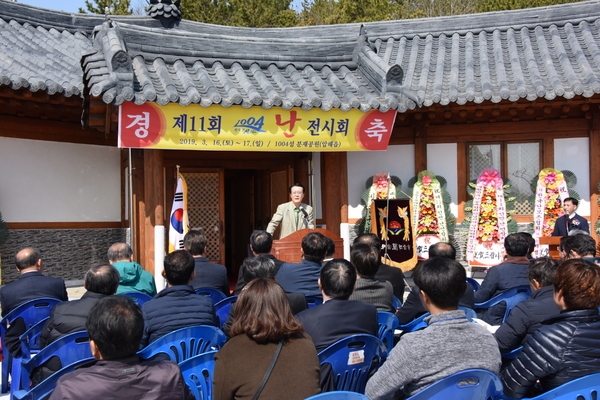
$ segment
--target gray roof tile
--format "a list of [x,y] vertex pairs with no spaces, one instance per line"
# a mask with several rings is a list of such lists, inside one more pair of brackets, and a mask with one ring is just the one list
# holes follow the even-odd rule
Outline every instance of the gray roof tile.
[[591,0],[546,8],[413,20],[281,29],[236,28],[181,21],[168,30],[158,21],[149,17],[112,17],[108,22],[101,16],[61,13],[0,0],[0,84],[71,95],[82,95],[84,87],[107,103],[120,104],[125,101],[168,103],[253,107],[301,108],[380,110],[396,109],[401,112],[421,106],[476,103],[510,100],[584,96],[589,97],[600,94],[600,0]]

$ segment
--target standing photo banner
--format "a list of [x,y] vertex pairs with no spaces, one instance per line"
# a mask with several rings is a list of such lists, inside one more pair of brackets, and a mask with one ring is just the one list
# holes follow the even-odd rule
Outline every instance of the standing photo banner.
[[245,108],[241,106],[222,107],[217,105],[205,107],[195,104],[184,106],[173,104],[162,106],[152,103],[137,105],[128,101],[119,107],[119,127],[118,148],[144,148],[155,149],[215,151],[275,151],[280,152],[319,151],[350,151],[387,150],[397,113],[394,109],[384,113],[377,110],[365,112],[355,109],[344,112],[338,109],[327,111],[316,108],[307,111],[301,108],[284,109],[276,107],[269,109],[258,107]]
[[[414,229],[412,222],[413,209],[412,202],[408,199],[391,199],[389,200],[373,200],[370,209],[372,233],[377,234],[381,241],[382,245],[381,255],[383,263],[399,268],[405,271],[411,270],[417,264],[417,256]],[[385,246],[387,246],[387,254],[390,258],[385,258],[386,250]]]

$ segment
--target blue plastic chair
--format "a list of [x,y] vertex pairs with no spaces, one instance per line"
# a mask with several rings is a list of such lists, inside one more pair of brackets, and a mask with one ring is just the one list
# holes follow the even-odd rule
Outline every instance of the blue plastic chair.
[[402,302],[397,296],[393,296],[392,300],[392,304],[393,308],[397,311],[402,307]]
[[46,363],[53,357],[59,357],[62,369],[63,368],[81,360],[93,358],[89,344],[89,337],[86,331],[79,331],[64,336],[51,343],[30,359],[15,359],[15,364],[16,368],[13,368],[13,372],[11,386],[11,397],[18,390],[30,388],[30,376],[34,369]]
[[594,400],[600,399],[600,373],[595,373],[597,374],[588,375],[566,383],[552,390],[530,399],[522,399],[525,400]]
[[397,329],[401,330],[403,333],[407,333],[412,332],[423,329],[427,327],[427,323],[423,320],[427,317],[431,315],[428,312],[416,318],[412,321],[406,324],[400,324]]
[[52,309],[58,303],[62,301],[54,298],[40,298],[25,302],[14,309],[5,316],[0,322],[0,337],[3,343],[2,350],[3,359],[2,364],[2,373],[1,392],[4,393],[8,392],[8,381],[9,373],[12,367],[12,356],[8,349],[4,344],[4,338],[9,325],[19,318],[24,319],[26,331],[43,319],[49,317]]
[[323,298],[320,296],[305,296],[308,308],[311,308],[322,304],[323,302]]
[[25,333],[20,336],[20,346],[22,358],[27,359],[31,358],[31,354],[36,351],[40,349],[39,341],[44,327],[50,317],[48,317],[43,319],[28,329]]
[[149,295],[145,293],[134,291],[130,292],[128,292],[120,294],[131,298],[140,308],[143,304],[152,299],[153,298]]
[[333,392],[328,392],[315,395],[310,397],[304,400],[371,400],[366,395],[359,393],[348,391],[331,391]]
[[178,364],[184,379],[190,390],[194,395],[196,400],[212,400],[212,382],[215,362],[213,357],[218,351],[211,351],[192,357]]
[[213,288],[198,288],[196,289],[195,290],[196,294],[203,296],[208,297],[212,300],[213,304],[215,305],[219,302],[228,297],[228,296],[221,291]]
[[481,400],[496,400],[502,395],[503,387],[501,380],[493,373],[489,371],[480,369],[469,369],[449,376],[429,386],[410,397],[406,400],[470,400],[474,399]]
[[480,285],[478,281],[473,278],[467,277],[466,279],[468,284],[469,283],[472,286],[474,291],[476,292],[479,289]]
[[530,286],[519,286],[509,289],[498,294],[486,301],[481,303],[475,303],[475,309],[485,309],[490,308],[494,306],[499,303],[504,302],[506,303],[506,308],[502,322],[505,322],[511,310],[520,302],[528,298],[531,294],[531,290]]
[[520,346],[506,353],[501,354],[501,357],[504,359],[515,359],[521,351],[523,348],[523,346]]
[[179,363],[197,355],[220,348],[225,344],[227,338],[221,330],[215,327],[202,325],[182,328],[161,337],[148,345],[137,353],[142,359],[148,359],[160,353],[165,354],[174,362]]
[[234,295],[226,298],[220,301],[214,305],[215,313],[219,320],[219,327],[222,328],[227,320],[232,306],[237,300],[238,296]]
[[377,336],[383,343],[386,347],[388,355],[389,354],[394,345],[394,333],[395,329],[399,327],[399,321],[395,314],[388,312],[382,311],[378,311],[378,334]]
[[367,379],[372,368],[376,369],[384,362],[387,356],[387,350],[384,344],[376,336],[361,334],[359,335],[353,335],[340,340],[321,351],[318,355],[321,366],[325,364],[330,364],[332,369],[336,390],[343,391],[351,391],[360,393],[364,393]]
[[464,311],[466,316],[470,323],[471,321],[472,323],[473,318],[477,318],[477,316],[476,312],[472,309],[468,307],[462,306],[458,306],[458,309]]
[[53,392],[60,377],[68,373],[72,372],[77,368],[81,366],[95,361],[94,357],[82,359],[62,368],[40,383],[30,390],[19,390],[12,393],[12,399],[19,400],[36,400],[45,399]]

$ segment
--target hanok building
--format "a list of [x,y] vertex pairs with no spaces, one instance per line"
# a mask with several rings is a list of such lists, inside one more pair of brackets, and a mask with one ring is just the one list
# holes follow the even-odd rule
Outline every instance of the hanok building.
[[[580,213],[596,223],[600,161],[596,156],[600,148],[600,0],[542,8],[438,18],[282,29],[254,29],[218,26],[181,20],[178,6],[153,0],[147,16],[109,17],[52,11],[0,0],[0,211],[11,229],[11,240],[0,249],[5,265],[3,279],[14,279],[12,257],[20,247],[31,245],[41,248],[50,273],[76,280],[92,264],[104,260],[107,247],[115,241],[131,240],[137,261],[154,272],[154,251],[163,244],[157,232],[168,223],[178,166],[187,180],[190,226],[203,228],[209,238],[208,255],[235,272],[247,252],[248,237],[253,229],[266,227],[277,204],[287,200],[287,187],[297,181],[312,189],[306,196],[315,207],[318,224],[347,238],[361,215],[360,198],[368,178],[381,170],[399,176],[404,183],[425,168],[445,177],[459,223],[462,219],[467,184],[485,168],[494,167],[512,180],[522,200],[532,193],[528,182],[544,167],[573,170],[579,180],[574,189],[581,195]],[[294,110],[318,117],[348,113],[397,112],[387,151],[338,151],[333,147],[298,146],[280,151],[266,151],[260,146],[232,152],[227,141],[220,150],[202,151],[153,148],[127,150],[118,148],[119,109],[149,105],[160,109],[174,107],[176,115],[206,113],[235,119],[248,111],[257,115],[279,113],[282,119]],[[532,204],[518,200],[518,222],[532,222]]]

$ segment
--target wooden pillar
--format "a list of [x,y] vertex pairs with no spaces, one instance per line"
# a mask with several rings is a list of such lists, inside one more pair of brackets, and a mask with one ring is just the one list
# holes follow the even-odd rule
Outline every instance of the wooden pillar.
[[155,235],[155,227],[158,225],[164,225],[164,191],[163,152],[160,150],[144,150],[143,159],[143,175],[144,187],[143,191],[144,197],[139,205],[140,247],[143,252],[138,257],[144,269],[154,274],[154,267],[155,247],[154,243]]
[[595,226],[600,214],[599,210],[598,201],[600,194],[598,188],[598,184],[600,181],[600,160],[597,155],[600,151],[600,111],[596,110],[592,115],[592,118],[589,135],[589,142],[590,178],[590,232],[598,244],[598,236],[595,231]]
[[[348,190],[347,161],[347,154],[344,152],[323,152],[321,155],[321,186],[322,208],[323,219],[328,229],[338,235],[340,235],[340,223],[347,220]],[[342,214],[345,209],[346,215],[342,218]]]
[[458,142],[457,145],[457,204],[458,211],[457,220],[458,224],[463,221],[465,216],[464,209],[465,204],[468,200],[467,186],[469,181],[469,174],[467,162],[467,146],[465,142]]
[[[418,120],[414,127],[415,137],[415,175],[427,169],[427,130],[428,122],[420,120]],[[423,114],[416,114],[415,117],[420,116]]]

